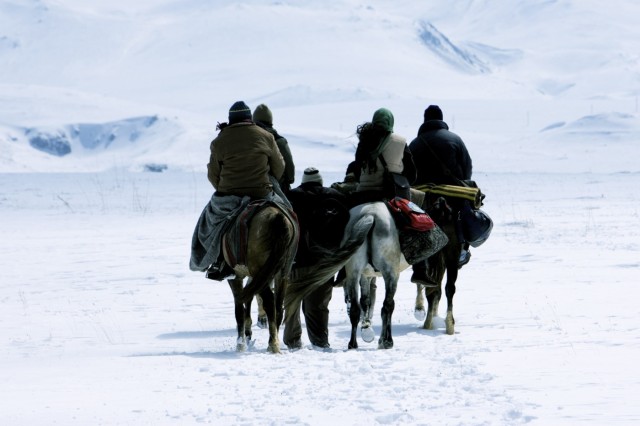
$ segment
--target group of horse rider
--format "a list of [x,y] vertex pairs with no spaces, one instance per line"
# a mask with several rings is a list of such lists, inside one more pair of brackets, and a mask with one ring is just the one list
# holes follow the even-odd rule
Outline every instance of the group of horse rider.
[[[459,181],[471,179],[472,161],[464,143],[458,135],[450,131],[438,105],[430,105],[424,112],[424,120],[415,139],[409,143],[394,131],[394,116],[387,108],[375,110],[371,121],[357,126],[358,143],[354,161],[348,165],[344,181],[325,186],[320,171],[313,167],[305,168],[300,186],[292,188],[295,177],[295,166],[287,141],[273,128],[273,114],[265,104],[258,105],[253,112],[242,100],[231,105],[227,122],[218,124],[219,135],[210,144],[210,159],[207,166],[209,179],[215,190],[211,204],[227,205],[230,199],[266,199],[283,205],[293,210],[298,218],[300,237],[294,267],[312,266],[316,260],[315,246],[330,250],[340,245],[344,228],[349,218],[349,209],[355,205],[382,200],[388,196],[384,191],[384,176],[388,172],[404,175],[411,185],[432,184],[457,185]],[[302,300],[302,309],[310,342],[317,347],[328,348],[328,308],[335,282],[333,278]],[[199,259],[199,265],[190,264],[193,270],[206,270],[208,279],[221,280],[234,273],[219,252],[219,238],[214,240],[218,246],[208,258]],[[301,347],[301,328],[299,311],[287,317],[284,334],[284,343],[292,349]],[[427,286],[436,284],[429,274],[428,261],[414,263],[411,282]],[[463,248],[459,263],[460,268],[469,261],[470,255],[467,245]],[[240,206],[236,205],[222,211],[238,211]],[[410,198],[409,192],[402,197]]]

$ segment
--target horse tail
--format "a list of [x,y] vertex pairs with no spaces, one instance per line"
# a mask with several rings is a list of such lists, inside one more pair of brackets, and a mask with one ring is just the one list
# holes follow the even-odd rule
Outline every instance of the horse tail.
[[284,303],[286,312],[293,312],[293,308],[297,306],[303,298],[325,283],[337,273],[347,262],[358,249],[362,246],[374,224],[374,218],[371,214],[362,217],[350,228],[350,232],[344,243],[337,249],[328,250],[319,248],[318,253],[319,261],[308,267],[301,267],[294,270],[285,296]]
[[296,226],[290,222],[286,215],[279,211],[271,220],[268,229],[268,233],[265,237],[270,243],[270,253],[265,263],[254,275],[243,291],[243,302],[247,303],[252,300],[255,295],[258,294],[270,284],[278,273],[290,267],[295,253],[293,251],[297,246],[295,243],[296,237],[295,230]]

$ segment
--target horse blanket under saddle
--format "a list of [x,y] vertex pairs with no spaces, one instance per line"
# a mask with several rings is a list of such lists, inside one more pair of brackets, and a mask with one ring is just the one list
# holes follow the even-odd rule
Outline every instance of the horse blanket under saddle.
[[298,227],[298,223],[297,218],[293,210],[289,209],[278,202],[266,200],[256,200],[249,203],[240,213],[224,236],[223,241],[224,247],[229,258],[229,263],[232,268],[238,265],[246,265],[247,258],[249,225],[254,216],[262,209],[269,206],[277,208],[284,214],[294,227]]

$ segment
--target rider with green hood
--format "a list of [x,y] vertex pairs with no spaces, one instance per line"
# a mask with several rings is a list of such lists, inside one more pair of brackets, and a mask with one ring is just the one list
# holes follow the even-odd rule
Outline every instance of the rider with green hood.
[[[359,183],[357,189],[353,194],[354,204],[360,204],[372,201],[378,201],[385,198],[384,189],[384,183],[385,167],[390,172],[404,175],[410,184],[416,179],[416,170],[413,159],[405,138],[393,133],[394,119],[392,112],[385,108],[381,108],[375,111],[372,121],[358,126],[357,131],[359,142],[356,150],[355,159],[356,164],[355,171]],[[410,198],[407,193],[405,198]]]

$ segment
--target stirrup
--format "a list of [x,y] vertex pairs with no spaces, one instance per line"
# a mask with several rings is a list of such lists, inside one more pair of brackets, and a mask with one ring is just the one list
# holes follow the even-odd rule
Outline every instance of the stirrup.
[[470,251],[468,250],[462,250],[458,263],[458,269],[460,269],[470,261],[471,255]]
[[226,262],[222,262],[222,265],[212,265],[207,269],[206,274],[206,278],[217,281],[221,281],[230,276],[234,274],[234,271],[228,266]]

